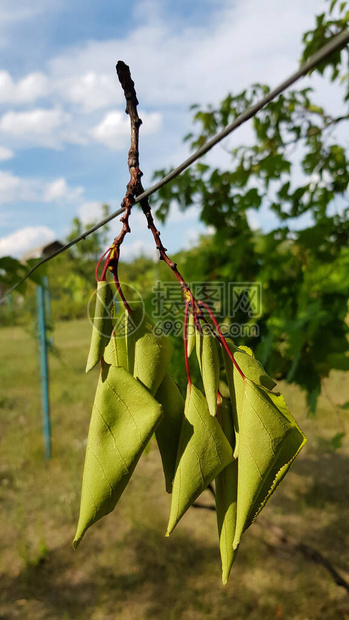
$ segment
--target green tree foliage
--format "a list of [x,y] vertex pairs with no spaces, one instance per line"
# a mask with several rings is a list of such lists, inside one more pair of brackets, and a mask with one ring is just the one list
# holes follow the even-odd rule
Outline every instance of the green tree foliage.
[[[107,248],[110,241],[109,237],[110,231],[109,225],[105,225],[105,226],[94,232],[81,242],[74,246],[72,250],[73,255],[81,261],[89,263],[98,261],[103,247]],[[93,226],[98,222],[92,220],[84,226],[79,218],[77,217],[73,219],[71,232],[69,234],[67,238],[68,242],[72,240]],[[102,217],[103,219],[110,214],[110,209],[108,205],[104,204],[102,206]]]
[[[297,383],[306,390],[309,408],[313,413],[321,387],[321,379],[329,374],[331,369],[349,370],[347,351],[347,303],[349,286],[348,157],[347,143],[340,139],[340,130],[349,123],[348,102],[349,97],[348,48],[334,53],[314,71],[332,84],[341,113],[332,115],[316,102],[316,94],[311,87],[288,91],[266,106],[252,121],[252,141],[233,148],[226,147],[230,157],[225,169],[201,161],[159,191],[153,202],[157,207],[157,215],[165,221],[172,203],[176,202],[183,211],[194,204],[200,204],[202,221],[214,228],[214,234],[184,256],[184,275],[191,280],[199,279],[243,282],[261,282],[263,289],[263,313],[258,321],[259,335],[248,340],[272,376]],[[218,107],[208,106],[205,110],[193,105],[195,130],[185,137],[194,151],[269,91],[269,86],[256,84],[238,94],[229,94]],[[326,13],[318,15],[314,29],[304,34],[303,61],[349,25],[348,3],[332,0]],[[262,209],[276,217],[277,226],[269,232],[251,228],[251,212]],[[162,177],[166,170],[155,172],[155,178]]]

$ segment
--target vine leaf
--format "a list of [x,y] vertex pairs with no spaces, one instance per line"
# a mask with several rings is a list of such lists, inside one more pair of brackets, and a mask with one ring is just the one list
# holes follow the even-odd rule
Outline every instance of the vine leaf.
[[86,530],[99,519],[113,510],[125,488],[145,447],[162,416],[162,408],[143,386],[123,368],[117,368],[104,364],[99,380],[90,423],[82,484],[80,514],[76,533],[73,544],[76,549]]
[[215,339],[211,332],[207,332],[204,325],[202,333],[196,331],[196,352],[202,378],[209,411],[212,416],[216,416],[217,402],[217,394],[219,383],[220,365],[218,349]]
[[238,483],[236,527],[233,546],[237,549],[243,532],[251,525],[283,478],[306,441],[305,437],[290,413],[281,395],[270,391],[245,378],[243,382],[243,394],[240,412],[238,403],[238,416],[240,423],[240,432],[238,458]]
[[172,496],[170,515],[166,536],[170,534],[186,511],[219,473],[233,460],[232,449],[217,419],[210,415],[206,400],[201,392],[193,385],[188,385],[183,422],[179,442]]
[[[222,568],[222,581],[224,585],[227,583],[232,566],[236,557],[237,553],[233,546],[236,526],[237,500],[238,466],[238,462],[235,458],[231,463],[226,466],[218,475],[215,480],[216,497],[215,495],[217,520]],[[234,447],[235,437],[231,413],[231,408],[229,399],[220,397],[217,410],[217,417],[230,444]]]
[[162,406],[164,416],[156,430],[156,437],[161,456],[165,478],[166,488],[167,493],[172,493],[172,485],[175,474],[177,453],[184,412],[184,399],[177,385],[168,372],[167,372],[156,394],[156,399]]
[[113,307],[113,294],[110,285],[105,281],[100,281],[97,283],[96,296],[96,303],[92,331],[91,341],[86,368],[87,373],[99,363],[110,338],[112,332],[113,326],[112,320],[110,312]]

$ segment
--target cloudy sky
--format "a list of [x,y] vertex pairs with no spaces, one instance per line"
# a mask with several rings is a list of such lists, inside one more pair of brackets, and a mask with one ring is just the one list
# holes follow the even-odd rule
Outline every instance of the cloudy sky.
[[[229,91],[238,92],[253,82],[260,81],[274,85],[296,69],[300,55],[302,32],[314,26],[314,16],[326,7],[325,0],[198,0],[193,2],[162,0],[35,0],[0,0],[0,255],[20,256],[31,248],[56,239],[64,240],[70,229],[72,219],[77,215],[85,222],[99,218],[101,203],[108,203],[114,211],[120,205],[128,179],[127,158],[129,131],[122,93],[115,74],[115,64],[120,59],[130,65],[140,103],[139,112],[143,122],[141,133],[141,167],[144,172],[144,184],[149,187],[154,169],[178,164],[189,152],[181,140],[191,127],[190,103],[218,103]],[[174,210],[163,232],[163,239],[170,252],[186,246],[205,230],[194,207],[184,215]],[[125,244],[124,257],[129,258],[141,251],[151,252],[152,242],[144,225],[141,213],[133,212],[131,220],[132,234]],[[218,162],[223,152],[220,146],[209,157]],[[114,222],[111,235],[118,233],[120,223]]]

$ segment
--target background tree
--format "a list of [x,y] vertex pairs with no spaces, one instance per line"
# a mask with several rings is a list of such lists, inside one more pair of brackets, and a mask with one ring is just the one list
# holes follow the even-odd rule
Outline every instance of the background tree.
[[[209,163],[200,162],[160,190],[153,199],[159,218],[165,220],[174,201],[183,210],[194,204],[200,204],[202,221],[214,228],[214,234],[202,240],[200,245],[184,256],[184,271],[189,279],[217,280],[243,282],[261,282],[263,289],[263,314],[258,320],[259,334],[248,341],[270,373],[277,378],[294,382],[306,390],[309,410],[314,413],[322,381],[332,369],[349,370],[349,360],[347,356],[349,268],[348,148],[339,131],[349,119],[348,104],[349,99],[348,48],[335,53],[315,70],[327,82],[331,82],[340,106],[340,114],[332,115],[316,102],[316,92],[310,87],[288,91],[266,106],[252,121],[253,139],[251,143],[228,149],[230,160],[227,168],[215,167]],[[269,91],[268,85],[255,84],[240,93],[229,94],[218,107],[208,106],[205,110],[193,105],[196,130],[185,137],[194,151]],[[327,11],[316,18],[315,28],[303,35],[303,61],[349,25],[348,3],[332,0]],[[277,225],[270,231],[256,230],[251,225],[251,211],[265,209],[276,216]],[[160,170],[155,173],[155,178],[161,177],[168,171]]]

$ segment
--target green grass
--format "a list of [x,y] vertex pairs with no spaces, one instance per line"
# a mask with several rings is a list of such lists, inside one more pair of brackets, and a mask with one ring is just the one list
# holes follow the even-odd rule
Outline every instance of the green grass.
[[[278,526],[288,535],[317,549],[349,580],[348,539],[348,444],[345,437],[342,447],[335,451],[331,447],[331,438],[342,430],[333,406],[326,397],[321,398],[316,419],[306,419],[303,396],[293,386],[282,386],[289,406],[308,437],[308,442],[294,466],[257,521],[246,534],[228,585],[222,588],[215,516],[213,512],[191,509],[168,540],[165,536],[170,500],[165,492],[159,457],[153,440],[147,454],[143,456],[130,483],[114,513],[103,519],[87,533],[77,552],[71,546],[78,514],[81,477],[89,420],[98,372],[84,373],[91,327],[86,320],[57,324],[55,341],[61,355],[50,359],[53,458],[47,463],[43,457],[40,381],[36,342],[21,328],[0,329],[0,436],[1,440],[0,485],[0,620],[24,619],[37,620],[117,620],[158,618],[162,620],[241,619],[333,620],[349,617],[349,599],[344,589],[337,586],[324,568],[309,561],[301,553],[273,538],[271,526]],[[349,388],[344,374],[335,373],[327,383],[328,397],[340,403],[349,400]],[[209,494],[201,500],[211,502]]]

